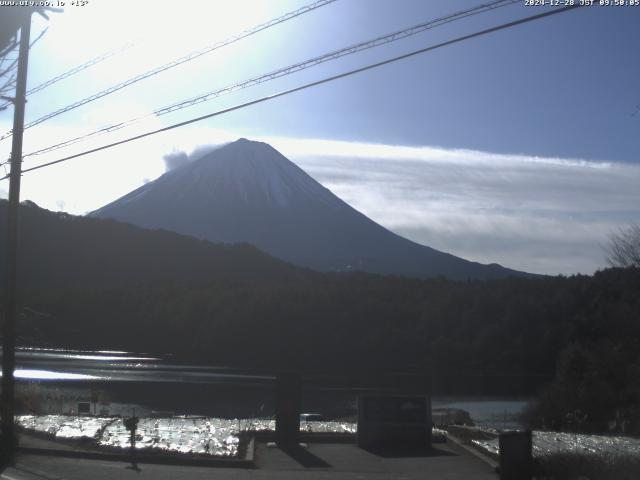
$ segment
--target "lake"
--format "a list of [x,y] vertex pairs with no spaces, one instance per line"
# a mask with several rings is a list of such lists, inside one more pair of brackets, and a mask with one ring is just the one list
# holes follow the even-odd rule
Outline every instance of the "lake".
[[522,423],[519,420],[520,415],[525,408],[530,399],[489,398],[491,397],[477,398],[454,397],[452,398],[436,398],[432,398],[432,408],[452,408],[461,409],[467,411],[476,425],[483,427],[499,429],[519,429],[523,427]]
[[[267,413],[272,410],[273,402],[271,391],[275,377],[271,375],[257,375],[223,367],[182,364],[170,355],[161,356],[119,351],[88,351],[21,347],[16,350],[16,378],[20,381],[43,381],[53,384],[78,385],[95,384],[122,393],[120,401],[142,405],[152,399],[157,408],[165,408],[182,413],[212,414],[230,416]],[[500,429],[520,428],[519,415],[527,404],[528,398],[454,397],[434,397],[431,402],[434,408],[440,407],[457,408],[467,411],[476,425]],[[339,402],[344,407],[339,411],[345,413],[354,410],[351,399],[354,395],[332,396],[328,393],[315,391],[307,394],[303,409],[307,411],[323,410],[324,405]],[[182,405],[185,398],[189,398],[189,405]],[[171,385],[182,384],[179,388]]]

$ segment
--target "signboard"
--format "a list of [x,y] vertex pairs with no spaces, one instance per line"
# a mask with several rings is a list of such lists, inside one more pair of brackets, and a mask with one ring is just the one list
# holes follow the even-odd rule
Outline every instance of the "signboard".
[[427,403],[425,397],[379,396],[368,396],[363,398],[364,417],[366,421],[371,422],[396,423],[419,423],[424,424],[427,420]]
[[431,446],[431,409],[430,400],[428,396],[404,395],[361,395],[358,400],[358,419],[357,444],[363,448],[386,448],[403,449],[408,451],[423,450]]

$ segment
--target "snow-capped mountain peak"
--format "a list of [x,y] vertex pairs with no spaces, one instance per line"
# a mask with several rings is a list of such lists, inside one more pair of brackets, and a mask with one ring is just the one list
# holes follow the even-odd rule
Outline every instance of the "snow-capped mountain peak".
[[456,278],[490,278],[516,273],[497,265],[489,266],[467,261],[410,241],[387,230],[348,205],[268,144],[242,138],[211,151],[167,173],[91,214],[97,217],[113,218],[149,228],[161,228],[217,242],[248,242],[275,256],[296,264],[322,270],[341,270],[356,269],[380,273],[391,273],[422,277],[440,275]]

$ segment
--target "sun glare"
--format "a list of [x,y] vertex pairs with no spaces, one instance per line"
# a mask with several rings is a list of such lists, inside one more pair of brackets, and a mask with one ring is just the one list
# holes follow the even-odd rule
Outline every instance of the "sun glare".
[[227,37],[266,20],[279,10],[279,4],[286,8],[285,2],[236,1],[232,2],[194,1],[179,3],[144,0],[134,2],[123,0],[90,0],[84,7],[65,5],[63,13],[52,13],[50,17],[47,43],[56,50],[56,56],[78,60],[99,54],[130,42],[142,43],[146,47],[140,50],[145,62],[168,60],[172,54],[202,46],[210,42]]

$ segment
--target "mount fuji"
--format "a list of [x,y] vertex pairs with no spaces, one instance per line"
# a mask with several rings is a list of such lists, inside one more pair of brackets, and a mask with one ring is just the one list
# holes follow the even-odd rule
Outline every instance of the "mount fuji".
[[524,274],[495,264],[487,265],[469,261],[411,241],[391,232],[348,205],[268,144],[241,139],[216,149],[193,161],[171,171],[90,214],[95,217],[115,219],[150,229],[164,229],[215,242],[232,243],[247,242],[274,256],[297,265],[323,271],[359,271],[420,277],[446,276],[452,279],[488,279]]

